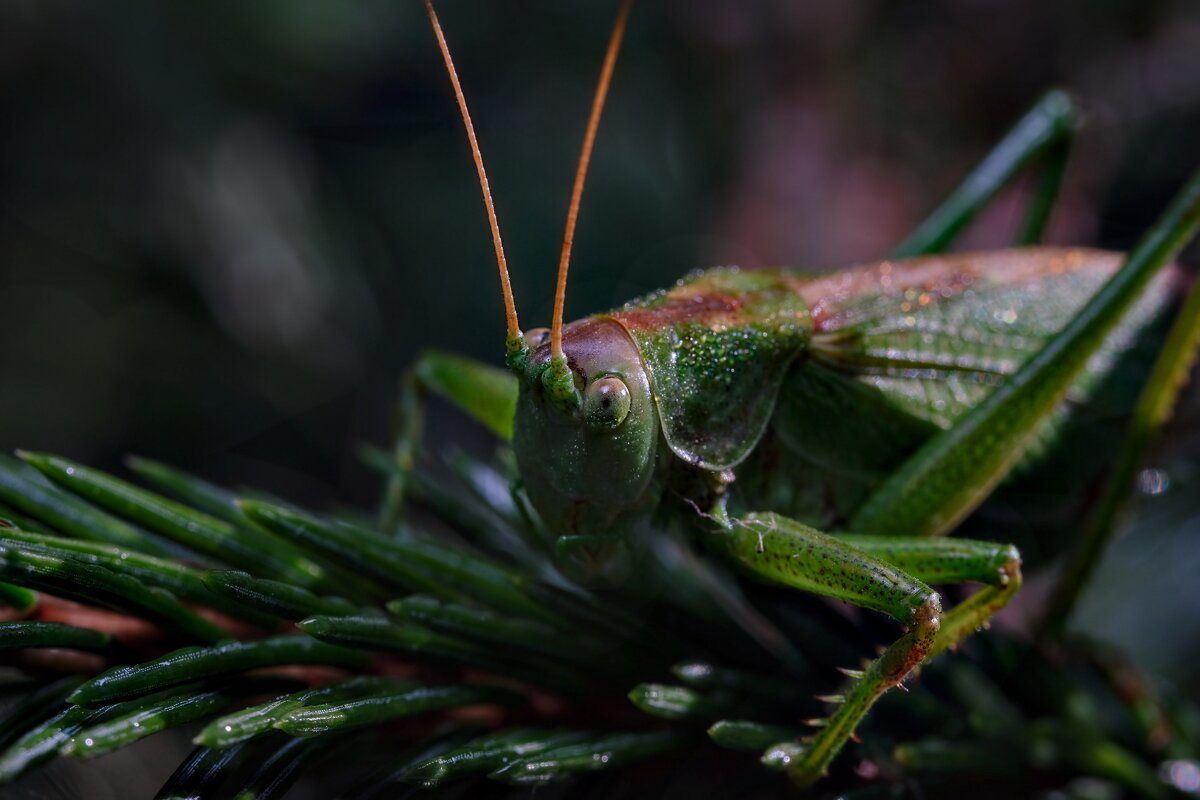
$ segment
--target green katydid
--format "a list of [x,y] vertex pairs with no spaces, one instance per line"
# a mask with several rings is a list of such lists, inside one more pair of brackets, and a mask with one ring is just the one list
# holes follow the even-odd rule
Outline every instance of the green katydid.
[[[1022,232],[1022,244],[1037,242],[1058,187],[1077,116],[1067,95],[1047,94],[925,224],[883,262],[816,274],[787,270],[709,269],[618,309],[564,325],[563,310],[569,255],[586,169],[632,0],[623,0],[604,62],[572,194],[550,329],[521,332],[483,162],[459,82],[432,3],[424,0],[463,118],[493,234],[507,319],[507,364],[511,374],[451,357],[429,354],[410,373],[395,473],[385,505],[385,522],[394,518],[417,444],[420,392],[429,389],[443,394],[513,443],[522,483],[534,508],[565,550],[595,548],[655,515],[681,517],[708,549],[750,577],[802,589],[892,615],[905,632],[855,678],[834,712],[792,760],[789,773],[798,785],[817,781],[879,695],[903,682],[924,660],[961,641],[1007,604],[1021,584],[1020,556],[1010,544],[942,538],[989,496],[1041,435],[1060,423],[1065,397],[1086,394],[1108,370],[1121,349],[1168,301],[1170,277],[1159,274],[1200,227],[1200,172],[1128,257],[1094,250],[1039,247],[936,256],[992,197],[1027,165],[1041,166],[1042,178]],[[929,584],[982,583],[984,588],[948,611]],[[1187,361],[1192,346],[1172,349],[1174,362]]]

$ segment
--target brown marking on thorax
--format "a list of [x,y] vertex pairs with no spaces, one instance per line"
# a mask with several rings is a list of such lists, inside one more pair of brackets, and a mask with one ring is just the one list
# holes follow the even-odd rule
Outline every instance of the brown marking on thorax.
[[745,304],[739,298],[702,287],[683,286],[673,289],[667,294],[663,303],[652,307],[621,309],[613,312],[609,315],[618,320],[630,330],[660,330],[680,322],[699,321],[711,326],[735,324]]

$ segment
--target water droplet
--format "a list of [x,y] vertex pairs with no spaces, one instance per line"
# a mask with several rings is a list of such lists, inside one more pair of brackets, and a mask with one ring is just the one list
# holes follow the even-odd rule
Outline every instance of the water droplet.
[[1200,792],[1200,766],[1193,760],[1180,759],[1165,761],[1160,768],[1160,773],[1166,781],[1181,791],[1189,793],[1195,793]]
[[1141,471],[1137,478],[1137,487],[1139,492],[1145,495],[1154,496],[1162,494],[1170,488],[1170,477],[1164,469],[1148,468]]

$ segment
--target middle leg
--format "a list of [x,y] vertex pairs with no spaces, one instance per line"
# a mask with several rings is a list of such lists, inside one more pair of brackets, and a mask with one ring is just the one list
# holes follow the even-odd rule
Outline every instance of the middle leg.
[[[860,673],[837,707],[788,770],[795,783],[808,786],[823,774],[874,702],[887,690],[902,683],[925,659],[953,646],[985,623],[1012,598],[1020,583],[1019,557],[1012,546],[962,540],[916,539],[826,534],[771,512],[737,518],[708,537],[710,546],[742,571],[767,582],[786,585],[885,613],[905,626],[906,632]],[[925,581],[943,583],[982,582],[986,587],[947,613],[943,613],[940,596]]]

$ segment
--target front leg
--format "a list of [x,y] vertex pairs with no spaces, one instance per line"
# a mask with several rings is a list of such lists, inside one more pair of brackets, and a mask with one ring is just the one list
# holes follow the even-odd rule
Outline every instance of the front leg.
[[506,371],[468,358],[436,351],[425,351],[404,375],[395,420],[395,440],[391,459],[392,463],[380,510],[380,529],[388,533],[394,531],[398,523],[409,476],[415,467],[422,440],[425,396],[432,393],[446,399],[505,441],[512,439],[512,422],[516,406],[518,391],[516,378]]
[[[923,660],[957,643],[983,624],[1010,599],[1020,583],[1019,559],[1014,548],[982,542],[918,539],[899,542],[883,537],[829,535],[770,512],[735,519],[709,537],[710,546],[741,570],[770,583],[783,584],[886,613],[905,626],[906,632],[860,674],[835,711],[788,769],[793,782],[806,787],[820,778],[872,705],[887,690],[900,684]],[[921,577],[940,582],[979,581],[990,585],[947,613],[942,613],[941,598]]]

